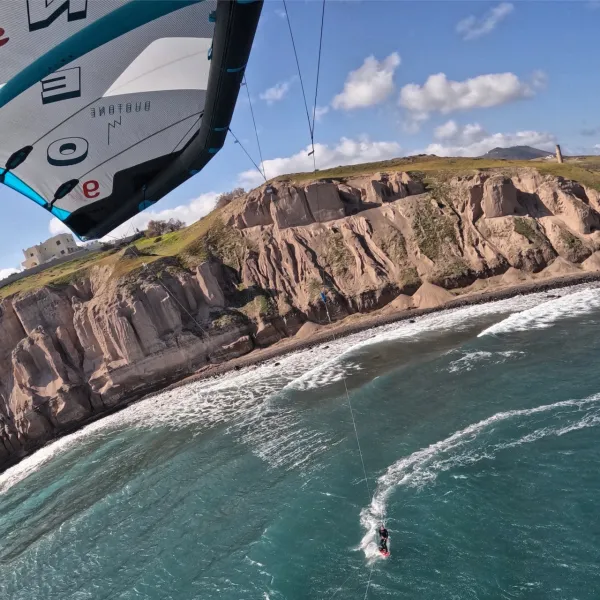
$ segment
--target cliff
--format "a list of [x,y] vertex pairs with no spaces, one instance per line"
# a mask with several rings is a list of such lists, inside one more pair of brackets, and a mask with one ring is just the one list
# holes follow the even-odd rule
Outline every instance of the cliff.
[[554,275],[600,268],[600,194],[593,188],[529,168],[458,173],[391,172],[309,182],[275,181],[253,191],[182,232],[140,242],[120,253],[108,254],[65,277],[5,297],[0,303],[0,466],[32,450],[54,436],[208,364],[222,362],[294,335],[306,321],[323,322],[327,319],[320,293],[325,293],[332,319],[379,309],[398,310],[439,305],[463,291],[495,278],[507,286],[542,272]]

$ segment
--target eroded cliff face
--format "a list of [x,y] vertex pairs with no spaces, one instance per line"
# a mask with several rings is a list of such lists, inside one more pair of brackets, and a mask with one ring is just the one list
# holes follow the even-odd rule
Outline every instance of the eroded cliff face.
[[[577,183],[543,175],[529,168],[509,174],[483,173],[425,183],[413,175],[397,173],[296,186],[283,182],[261,187],[223,210],[221,236],[204,245],[211,250],[198,264],[183,266],[177,259],[160,259],[131,276],[118,278],[111,268],[94,268],[89,277],[75,285],[43,289],[6,299],[0,303],[0,465],[90,418],[210,363],[225,361],[294,334],[306,320],[324,321],[326,316],[320,293],[325,292],[333,319],[357,312],[368,312],[388,305],[392,308],[429,307],[450,297],[446,291],[503,273],[507,283],[520,281],[525,274],[545,270],[556,275],[581,269],[600,270],[600,194]],[[132,253],[126,251],[120,261],[132,260]]]
[[217,362],[244,354],[253,348],[249,321],[245,318],[213,313],[221,288],[210,274],[210,265],[201,265],[195,274],[180,268],[175,261],[165,260],[137,275],[135,281],[114,279],[104,270],[98,269],[82,284],[59,289],[45,288],[2,301],[0,307],[0,464],[11,456],[29,450],[56,434],[141,393],[186,374],[212,361]]
[[[280,314],[288,305],[313,319],[322,307],[315,299],[324,288],[340,314],[371,310],[383,306],[399,295],[412,295],[424,281],[449,289],[466,286],[476,280],[504,273],[510,268],[532,273],[542,271],[560,257],[567,262],[592,267],[591,255],[600,248],[600,194],[577,183],[543,175],[532,169],[521,169],[509,175],[492,172],[429,182],[427,193],[422,182],[405,173],[383,174],[339,182],[313,184],[303,189],[283,184],[267,186],[255,191],[230,210],[229,224],[241,230],[249,248],[241,272],[244,285],[276,290]],[[332,217],[321,223],[314,214],[326,214]],[[262,214],[261,223],[251,220],[254,214]]]

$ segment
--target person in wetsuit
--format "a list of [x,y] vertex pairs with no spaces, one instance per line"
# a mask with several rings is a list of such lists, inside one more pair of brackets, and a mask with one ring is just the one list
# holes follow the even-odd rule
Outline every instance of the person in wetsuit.
[[387,530],[383,524],[381,524],[379,528],[378,532],[380,536],[380,542],[379,547],[380,551],[385,552],[389,551],[388,550],[387,543],[389,536],[389,534]]

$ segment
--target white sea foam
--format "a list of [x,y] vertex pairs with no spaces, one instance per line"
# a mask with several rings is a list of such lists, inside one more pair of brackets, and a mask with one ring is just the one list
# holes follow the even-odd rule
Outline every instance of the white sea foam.
[[502,321],[489,327],[479,334],[479,337],[492,334],[496,335],[534,329],[542,329],[550,327],[559,320],[583,315],[599,309],[600,305],[600,289],[594,285],[582,290],[554,299],[539,303],[517,313],[512,314]]
[[475,368],[481,368],[493,364],[502,363],[509,359],[518,357],[525,354],[521,351],[512,350],[510,351],[492,352],[482,351],[475,351],[466,353],[458,359],[451,362],[446,370],[451,373],[456,373],[473,370]]
[[[375,542],[377,524],[385,519],[387,501],[392,493],[400,486],[420,487],[432,482],[443,472],[478,462],[485,459],[492,460],[498,452],[525,444],[532,443],[549,436],[561,436],[571,432],[600,425],[600,393],[584,399],[562,401],[529,409],[515,410],[497,413],[490,417],[456,432],[447,438],[418,451],[392,464],[378,480],[377,486],[370,505],[361,511],[360,521],[365,533],[360,545],[368,559],[372,558],[372,546]],[[534,430],[515,439],[493,443],[485,436],[504,422],[517,419],[517,430],[526,428]],[[557,417],[557,423],[535,428],[535,422],[525,421],[531,417],[543,416],[546,420],[548,415]],[[565,411],[569,411],[570,422],[565,425]]]
[[[418,339],[427,333],[459,330],[471,326],[475,318],[536,307],[544,297],[544,293],[445,311],[417,318],[414,323],[403,321],[361,332],[314,348],[293,353],[256,367],[248,367],[238,372],[197,382],[156,395],[90,425],[75,433],[53,442],[0,475],[0,495],[56,457],[87,438],[130,427],[149,429],[157,427],[182,428],[193,426],[198,433],[222,424],[271,466],[290,468],[303,468],[333,442],[329,436],[304,428],[295,407],[279,401],[281,393],[287,390],[309,390],[331,384],[360,369],[358,361],[352,359],[352,354],[367,346],[400,339]],[[567,296],[583,287],[578,286],[555,291],[557,295]]]
[[[520,311],[536,307],[546,300],[547,296],[545,293],[535,293],[482,304],[444,311],[417,318],[414,323],[406,322],[386,326],[370,331],[371,335],[355,343],[345,351],[348,353],[369,345],[406,338],[418,337],[431,332],[460,331],[472,326],[475,319],[498,314]],[[574,286],[553,290],[553,295],[564,297],[572,295],[577,292],[589,288],[590,284]]]
[[324,363],[317,366],[286,385],[284,389],[308,390],[321,388],[343,380],[347,376],[352,373],[362,370],[362,367],[358,364],[349,360],[345,362],[340,361],[339,356],[335,356]]

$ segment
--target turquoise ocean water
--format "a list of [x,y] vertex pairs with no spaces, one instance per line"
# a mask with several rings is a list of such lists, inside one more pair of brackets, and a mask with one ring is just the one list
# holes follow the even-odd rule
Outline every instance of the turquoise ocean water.
[[[194,384],[149,399],[51,444],[0,476],[0,598],[13,600],[304,599],[422,598],[427,599],[593,599],[600,595],[600,288],[587,285],[441,313],[363,333],[228,376]],[[374,550],[374,526],[383,518],[391,534],[391,557],[383,561]],[[344,387],[345,376],[351,398],[368,478],[366,487]]]

